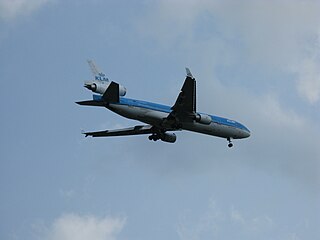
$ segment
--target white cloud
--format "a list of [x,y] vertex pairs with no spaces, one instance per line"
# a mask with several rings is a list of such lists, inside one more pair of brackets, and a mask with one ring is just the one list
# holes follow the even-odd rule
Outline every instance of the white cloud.
[[234,239],[235,237],[242,239],[277,239],[279,233],[275,232],[278,226],[276,226],[273,219],[267,215],[246,216],[239,210],[232,206],[230,211],[215,204],[214,207],[210,207],[201,215],[199,219],[189,219],[185,217],[181,220],[177,230],[180,240],[187,240],[194,239],[192,240],[205,239]]
[[12,20],[22,15],[27,15],[35,11],[41,7],[46,4],[52,0],[0,0],[0,18],[7,20]]
[[[178,39],[181,35],[192,34],[193,29],[196,17],[202,8],[202,4],[197,3],[197,1],[170,1],[167,0],[163,1],[159,1],[155,4],[152,7],[146,16],[143,16],[138,24],[138,28],[141,34],[145,37],[150,37],[156,39],[156,41],[161,43],[165,45],[170,45]],[[192,31],[188,31],[189,28]]]
[[257,99],[254,108],[255,108],[255,112],[259,114],[259,115],[255,117],[259,117],[261,122],[268,125],[273,125],[274,127],[285,128],[289,128],[293,130],[300,127],[304,127],[307,121],[297,114],[292,110],[283,108],[278,100],[275,96],[267,95],[261,97]]
[[297,71],[298,75],[297,87],[300,94],[307,99],[310,103],[314,104],[320,100],[320,61],[319,61],[312,59],[304,59],[300,64],[300,66]]
[[[182,53],[187,51],[199,60],[205,58],[211,65],[216,64],[244,62],[251,67],[262,66],[271,72],[279,70],[288,74],[297,73],[297,79],[293,77],[291,82],[304,99],[313,104],[320,100],[320,80],[319,73],[320,59],[312,56],[319,55],[320,37],[319,31],[320,27],[320,1],[314,1],[237,1],[203,0],[199,1],[193,0],[177,1],[158,1],[156,5],[153,5],[149,14],[141,18],[138,24],[140,32],[143,37],[150,38],[162,46],[170,49],[174,48],[176,52],[182,49]],[[205,38],[197,38],[205,28],[206,33]]]
[[90,215],[83,216],[75,214],[65,214],[60,217],[54,221],[52,225],[45,231],[43,239],[48,240],[86,240],[90,239],[101,240],[115,240],[117,234],[121,231],[124,226],[126,220],[123,218],[112,218],[110,217],[100,218]]
[[59,192],[60,196],[65,199],[70,199],[74,197],[76,193],[77,192],[73,189],[66,190],[64,189],[60,189]]
[[238,37],[244,44],[244,48],[251,57],[251,61],[265,64],[276,65],[280,64],[280,67],[285,67],[300,60],[301,55],[305,53],[307,47],[310,43],[310,39],[317,37],[319,29],[319,25],[320,17],[318,13],[320,9],[320,3],[315,1],[244,1],[235,3],[232,1],[216,1],[216,3],[211,9],[213,14],[218,20],[221,33],[227,36],[234,37]]
[[266,240],[273,239],[278,240],[283,239],[290,240],[309,239],[309,229],[305,226],[300,224],[301,219],[292,219],[290,223],[293,227],[288,226],[288,219],[282,220],[275,216],[271,216],[265,213],[261,212],[257,209],[253,211],[246,211],[243,207],[239,209],[233,206],[223,206],[223,204],[215,204],[213,208],[210,206],[202,212],[196,217],[195,210],[186,212],[182,219],[181,218],[176,230],[180,240],[221,239],[259,239]]
[[269,231],[273,229],[274,222],[273,221],[270,217],[266,215],[262,216],[257,216],[250,218],[251,217],[246,217],[238,210],[233,207],[232,207],[229,215],[230,221],[241,226],[242,231],[250,233],[264,232],[267,230]]
[[232,220],[236,222],[241,224],[245,224],[246,221],[245,220],[238,210],[237,210],[232,207],[231,213],[230,216]]
[[[177,0],[175,1],[159,1],[150,7],[150,11],[138,21],[140,35],[147,40],[151,39],[153,44],[157,44],[157,49],[168,50],[168,55],[176,57],[185,64],[190,64],[198,81],[198,109],[205,112],[211,112],[215,114],[234,118],[244,123],[252,132],[252,136],[244,141],[250,145],[250,150],[246,160],[250,165],[258,166],[265,171],[276,172],[290,177],[307,186],[314,192],[319,182],[319,160],[320,152],[315,141],[319,132],[319,128],[312,116],[305,115],[301,105],[296,104],[301,98],[295,98],[293,102],[287,100],[299,96],[308,103],[317,104],[320,100],[319,78],[320,60],[320,31],[320,1],[251,1],[189,0],[185,1]],[[266,78],[249,80],[256,86],[251,89],[248,82],[242,88],[240,80],[241,76],[233,82],[229,81],[227,86],[221,77],[216,77],[214,71],[221,66],[227,66],[232,72],[232,67],[243,66],[244,72],[249,71],[260,73],[264,71],[274,77],[266,82]],[[296,90],[297,95],[290,92]],[[260,81],[262,87],[258,90]]]
[[215,239],[215,237],[220,235],[221,229],[221,224],[226,221],[226,214],[217,206],[216,202],[211,199],[210,202],[209,207],[205,213],[203,213],[197,221],[195,221],[186,215],[181,218],[180,222],[177,228],[178,237],[182,240],[190,240],[207,239],[209,235],[211,239]]

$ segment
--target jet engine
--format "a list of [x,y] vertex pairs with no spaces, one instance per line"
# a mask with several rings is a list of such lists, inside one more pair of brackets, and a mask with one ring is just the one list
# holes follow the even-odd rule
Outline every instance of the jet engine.
[[173,133],[164,133],[161,137],[160,139],[165,142],[172,143],[174,143],[176,140],[176,135]]
[[212,122],[212,120],[211,116],[204,114],[197,113],[195,117],[196,122],[197,122],[208,125]]
[[[104,93],[110,84],[110,81],[102,81],[98,80],[100,81],[85,82],[84,87],[85,87],[93,92],[97,93],[104,94]],[[119,86],[119,95],[121,96],[125,96],[126,92],[126,88],[124,86],[120,85]]]

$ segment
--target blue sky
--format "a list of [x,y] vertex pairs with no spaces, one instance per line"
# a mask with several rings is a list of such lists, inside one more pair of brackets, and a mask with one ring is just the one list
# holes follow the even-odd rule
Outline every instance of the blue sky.
[[[320,1],[222,1],[218,0],[184,1],[124,1],[0,0],[0,77],[1,81],[0,192],[0,239],[42,239],[46,240],[69,239],[127,240],[138,239],[174,239],[187,240],[210,239],[279,239],[292,240],[319,239],[320,209],[320,151],[318,144],[320,113]],[[91,93],[82,87],[84,81],[93,78],[85,61],[92,58],[109,77],[127,87],[127,97],[152,101],[169,105],[174,103],[185,77],[184,67],[189,66],[197,80],[197,102],[199,111],[236,119],[245,124],[252,132],[250,139],[235,141],[234,149],[228,149],[226,140],[192,133],[179,132],[177,142],[172,144],[150,142],[145,136],[99,139],[84,138],[80,133],[81,129],[90,130],[109,129],[136,125],[135,121],[124,119],[104,109],[77,106],[74,102],[91,98]]]

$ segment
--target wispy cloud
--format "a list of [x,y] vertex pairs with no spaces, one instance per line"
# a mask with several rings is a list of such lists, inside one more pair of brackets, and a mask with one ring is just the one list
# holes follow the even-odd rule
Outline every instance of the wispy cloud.
[[0,18],[1,18],[8,21],[13,20],[19,17],[19,16],[23,16],[28,15],[37,10],[52,0],[0,0]]
[[248,233],[253,233],[253,234],[257,233],[261,233],[265,232],[272,231],[274,226],[274,221],[267,215],[258,216],[250,217],[246,216],[241,212],[233,207],[231,207],[231,211],[229,213],[229,218],[232,223],[237,225],[240,226],[241,230]]
[[[305,59],[301,61],[300,66],[293,71],[296,71],[298,75],[297,86],[298,90],[302,97],[306,98],[309,102],[313,104],[317,103],[320,99],[320,59],[310,58],[309,59]],[[319,56],[320,54],[320,49],[319,51]],[[320,38],[320,33],[319,36]]]
[[66,190],[64,189],[60,189],[59,192],[60,196],[64,199],[70,199],[74,197],[76,193],[77,192],[73,189]]
[[302,226],[296,228],[294,232],[286,228],[284,224],[273,219],[266,214],[255,215],[249,214],[238,209],[233,206],[227,207],[222,207],[221,205],[214,203],[214,207],[210,206],[196,219],[188,217],[181,219],[177,228],[177,232],[181,240],[216,239],[278,239],[300,239],[298,232],[306,228]]
[[[320,100],[320,79],[319,74],[320,56],[320,26],[320,1],[243,1],[239,2],[214,0],[186,1],[158,1],[153,5],[149,5],[150,10],[137,21],[138,31],[141,37],[146,41],[152,40],[152,44],[156,44],[157,49],[163,49],[188,65],[191,61],[195,76],[198,80],[198,110],[234,118],[246,124],[252,131],[252,136],[247,141],[250,145],[249,156],[243,161],[269,171],[287,175],[316,189],[319,182],[319,160],[320,152],[315,140],[320,131],[311,104],[318,104]],[[250,82],[243,83],[240,75],[236,80],[225,83],[222,75],[215,74],[215,70],[222,66],[227,66],[230,71],[237,67],[239,73],[248,72],[257,75],[256,79],[250,75]],[[262,77],[264,73],[276,76],[267,79]],[[197,165],[191,169],[198,169],[201,165]],[[201,144],[208,144],[205,139]],[[221,152],[221,158],[226,153]],[[219,151],[215,151],[217,157]]]
[[[319,70],[320,61],[319,57],[320,45],[320,15],[318,14],[320,7],[319,1],[248,1],[236,2],[232,1],[206,0],[196,1],[192,0],[184,1],[159,1],[151,7],[151,11],[138,22],[138,26],[141,36],[151,39],[163,47],[174,48],[176,53],[181,48],[195,56],[199,55],[199,59],[207,57],[209,52],[212,56],[218,56],[213,62],[212,58],[206,59],[210,64],[237,63],[245,61],[247,65],[256,66],[263,66],[272,71],[280,71],[293,75],[297,73],[292,79],[291,83],[305,100],[313,104],[320,101],[320,83]],[[206,30],[206,36],[200,40],[197,36]]]
[[125,218],[117,218],[107,217],[101,218],[91,215],[65,214],[55,220],[52,225],[47,228],[44,232],[42,227],[41,238],[47,240],[85,240],[89,239],[102,240],[115,240],[117,235],[121,232],[125,224],[126,220]]

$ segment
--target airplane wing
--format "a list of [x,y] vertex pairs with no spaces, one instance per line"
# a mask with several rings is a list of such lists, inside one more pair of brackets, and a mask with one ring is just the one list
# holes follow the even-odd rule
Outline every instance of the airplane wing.
[[164,124],[166,124],[170,126],[177,128],[176,129],[181,127],[181,122],[189,122],[194,120],[195,119],[196,111],[196,83],[195,79],[188,68],[186,68],[187,75],[184,83],[175,103],[172,107],[172,111],[166,119],[165,118]]
[[155,131],[154,127],[150,125],[138,125],[140,126],[136,126],[122,129],[111,130],[107,130],[94,132],[83,132],[86,138],[88,136],[97,137],[102,137],[117,136],[121,136],[138,135],[154,133]]
[[196,82],[189,69],[187,68],[186,67],[187,76],[184,83],[180,93],[173,107],[172,108],[173,111],[178,114],[181,113],[185,114],[186,113],[190,113],[192,114],[196,112]]

